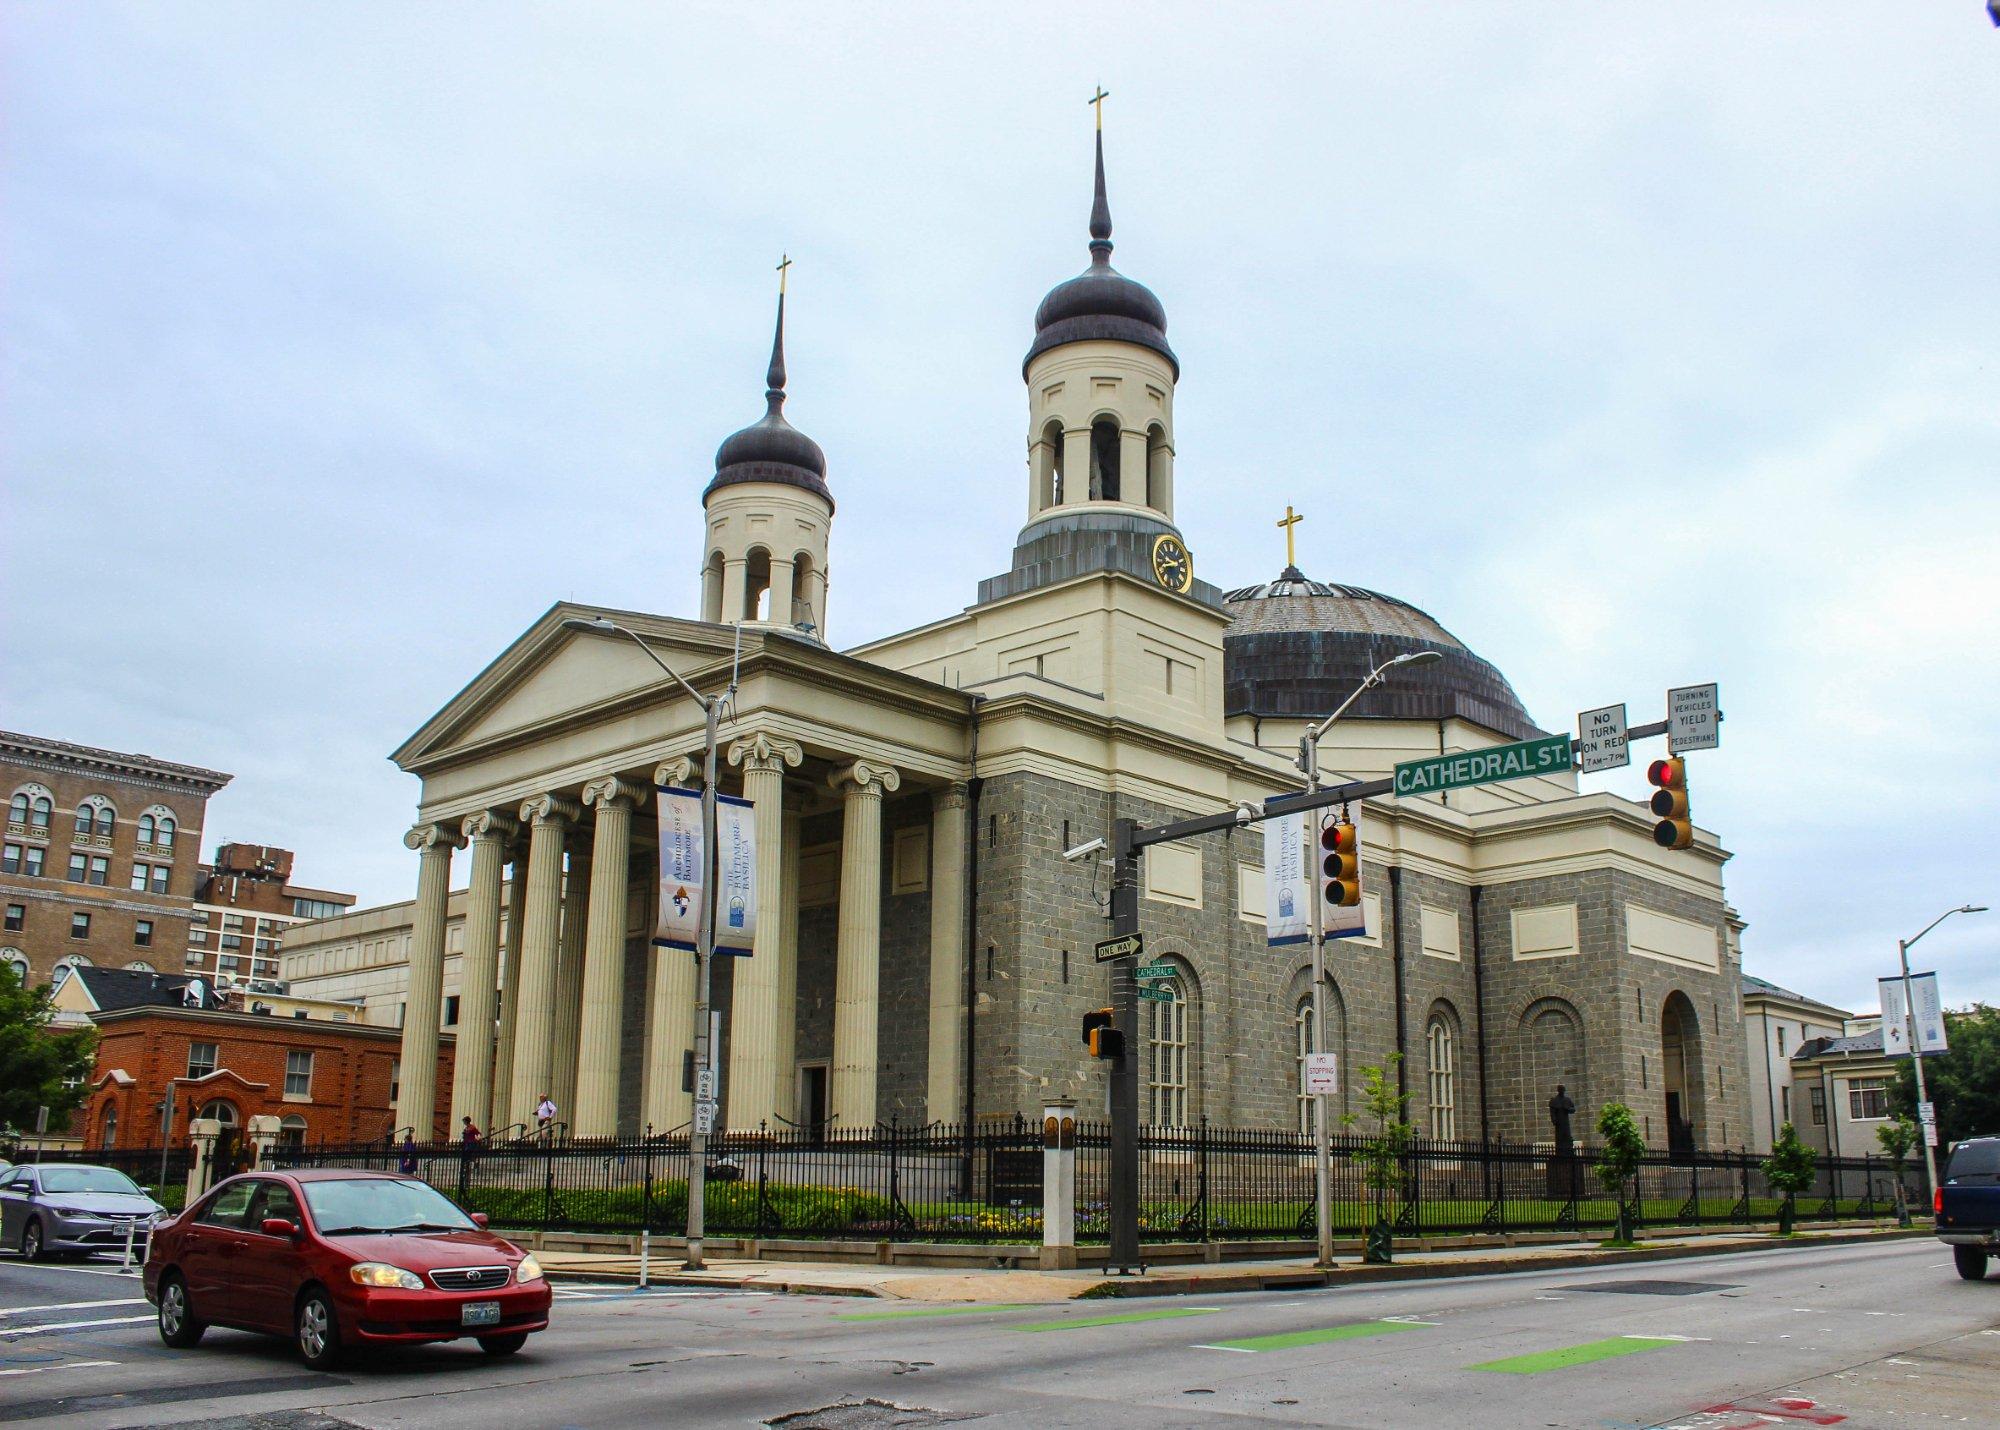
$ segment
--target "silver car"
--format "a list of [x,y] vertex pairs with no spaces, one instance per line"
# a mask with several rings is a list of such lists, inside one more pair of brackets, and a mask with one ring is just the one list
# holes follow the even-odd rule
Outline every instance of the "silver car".
[[34,1261],[57,1255],[122,1250],[129,1235],[142,1246],[145,1231],[165,1209],[121,1172],[102,1166],[87,1164],[18,1164],[0,1173],[0,1245],[18,1249],[23,1256]]

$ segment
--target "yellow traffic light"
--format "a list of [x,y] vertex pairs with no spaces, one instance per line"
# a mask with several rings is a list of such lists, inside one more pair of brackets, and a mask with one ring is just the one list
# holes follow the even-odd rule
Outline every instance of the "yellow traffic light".
[[1115,1011],[1109,1007],[1085,1013],[1082,1026],[1083,1040],[1092,1058],[1119,1058],[1125,1052],[1123,1034],[1115,1027]]
[[1650,800],[1650,809],[1658,819],[1654,831],[1654,842],[1662,848],[1680,850],[1690,848],[1693,842],[1693,827],[1690,814],[1684,758],[1675,757],[1650,762],[1647,779],[1656,789]]
[[1354,907],[1361,902],[1361,874],[1357,826],[1350,822],[1339,821],[1322,826],[1320,841],[1324,852],[1323,871],[1326,880],[1323,891],[1324,902],[1333,907]]

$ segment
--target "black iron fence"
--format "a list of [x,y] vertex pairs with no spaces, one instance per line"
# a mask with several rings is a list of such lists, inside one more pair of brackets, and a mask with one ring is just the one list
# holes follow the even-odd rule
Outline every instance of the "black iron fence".
[[171,1209],[179,1208],[195,1153],[190,1143],[168,1148],[72,1148],[35,1150],[30,1145],[19,1148],[12,1154],[15,1160],[54,1163],[83,1163],[110,1167],[123,1173]]
[[[859,1133],[783,1131],[717,1134],[709,1139],[705,1229],[714,1237],[1032,1243],[1041,1239],[1043,1151],[1041,1126],[1019,1118],[998,1124],[885,1126]],[[495,1145],[372,1143],[275,1147],[274,1165],[410,1171],[499,1227],[590,1232],[680,1234],[687,1223],[688,1140],[684,1133],[610,1141],[572,1140],[555,1131]],[[1359,1236],[1380,1216],[1402,1236],[1610,1229],[1616,1222],[1619,1199],[1599,1182],[1588,1146],[1565,1160],[1529,1143],[1417,1141],[1372,1186],[1362,1137],[1331,1137],[1331,1218],[1337,1235]],[[1152,1242],[1309,1238],[1315,1234],[1315,1166],[1312,1136],[1288,1131],[1217,1128],[1204,1123],[1189,1128],[1143,1128],[1139,1140],[1141,1238]],[[1648,1153],[1624,1196],[1638,1226],[1723,1226],[1775,1220],[1784,1199],[1765,1182],[1759,1155],[1741,1150]],[[1884,1158],[1821,1158],[1813,1187],[1794,1201],[1800,1221],[1890,1216],[1897,1210],[1897,1176]],[[1076,1236],[1083,1243],[1107,1239],[1110,1148],[1109,1124],[1084,1123],[1076,1136]],[[148,1186],[160,1184],[158,1148],[60,1154],[117,1167]],[[168,1151],[168,1184],[184,1182],[192,1153],[183,1148]],[[1920,1205],[1906,1166],[1903,1193]]]

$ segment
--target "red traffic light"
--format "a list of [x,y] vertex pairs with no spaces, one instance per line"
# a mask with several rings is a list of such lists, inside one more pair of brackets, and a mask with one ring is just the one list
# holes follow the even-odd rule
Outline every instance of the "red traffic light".
[[1323,890],[1325,902],[1333,907],[1352,907],[1359,904],[1361,892],[1361,874],[1357,828],[1353,823],[1342,821],[1323,826],[1320,838],[1321,847],[1327,851],[1322,862],[1323,875],[1327,881]]
[[1654,829],[1655,843],[1664,849],[1687,849],[1693,844],[1693,833],[1686,782],[1685,761],[1680,756],[1650,762],[1647,773],[1648,782],[1656,787],[1649,804],[1652,813],[1660,818]]

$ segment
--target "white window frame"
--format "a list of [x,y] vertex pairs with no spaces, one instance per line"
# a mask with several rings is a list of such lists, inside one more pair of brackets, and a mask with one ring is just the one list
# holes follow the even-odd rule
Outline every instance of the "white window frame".
[[1307,1092],[1307,1056],[1312,1050],[1313,1002],[1309,993],[1296,1007],[1294,1018],[1296,1052],[1295,1063],[1299,1132],[1308,1134],[1314,1132],[1313,1096]]
[[1454,1141],[1456,1132],[1455,1083],[1456,1059],[1456,1038],[1450,1020],[1441,1013],[1433,1013],[1426,1028],[1428,1070],[1429,1114],[1428,1134],[1433,1141]]
[[[289,1099],[310,1099],[314,1057],[313,1050],[287,1050],[284,1084],[284,1098]],[[303,1059],[303,1069],[296,1066],[299,1059]],[[302,1086],[295,1086],[295,1080],[302,1078]]]
[[[213,1073],[219,1065],[219,1044],[212,1042],[191,1042],[188,1047],[187,1067],[186,1076],[191,1079],[201,1078]],[[205,1066],[198,1067],[196,1049],[208,1049]]]
[[1156,985],[1172,995],[1168,1000],[1147,1000],[1148,1084],[1150,1125],[1166,1127],[1188,1126],[1188,1000],[1182,980],[1178,977]]

